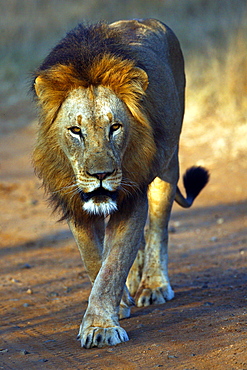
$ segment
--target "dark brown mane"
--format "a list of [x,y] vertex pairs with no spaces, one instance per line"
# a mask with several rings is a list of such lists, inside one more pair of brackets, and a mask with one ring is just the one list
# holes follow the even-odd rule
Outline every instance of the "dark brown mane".
[[[81,24],[66,35],[50,53],[35,73],[35,79],[40,76],[40,82],[42,79],[39,101],[45,116],[44,121],[51,123],[54,119],[58,110],[70,91],[79,87],[85,87],[103,85],[112,89],[128,106],[132,114],[137,113],[137,108],[138,101],[144,93],[142,87],[136,83],[138,75],[136,73],[135,67],[144,68],[135,56],[133,49],[126,38],[118,31],[111,28],[105,22],[87,27]],[[144,122],[143,115],[138,109],[139,120]]]
[[[43,73],[42,71],[48,70],[57,65],[72,66],[76,77],[88,85],[88,86],[96,83],[92,80],[92,76],[90,72],[92,64],[96,64],[106,55],[110,55],[115,58],[123,60],[135,61],[135,56],[133,50],[129,45],[127,40],[117,30],[110,28],[108,24],[104,23],[99,23],[88,27],[82,24],[80,24],[66,35],[53,49],[45,59],[35,74],[37,76]],[[141,68],[144,68],[140,63],[135,65]]]

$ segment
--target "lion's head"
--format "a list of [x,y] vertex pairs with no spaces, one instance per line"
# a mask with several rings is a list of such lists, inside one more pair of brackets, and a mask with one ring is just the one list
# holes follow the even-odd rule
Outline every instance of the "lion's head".
[[97,87],[91,87],[87,89],[79,88],[71,92],[59,112],[57,118],[60,145],[72,168],[75,179],[76,188],[80,195],[83,202],[83,209],[89,213],[106,215],[117,209],[117,192],[123,187],[122,158],[127,146],[130,128],[130,120],[123,104],[109,88]]
[[61,207],[66,218],[72,218],[79,223],[83,214],[107,215],[115,211],[124,200],[132,197],[150,182],[150,167],[155,155],[155,145],[152,130],[141,103],[148,85],[148,78],[146,72],[140,68],[131,60],[105,52],[86,63],[83,73],[79,71],[75,61],[70,60],[63,64],[57,56],[55,64],[50,65],[49,60],[38,70],[35,80],[35,90],[41,109],[41,119],[37,144],[34,153],[34,165],[37,172],[42,179],[56,207]]

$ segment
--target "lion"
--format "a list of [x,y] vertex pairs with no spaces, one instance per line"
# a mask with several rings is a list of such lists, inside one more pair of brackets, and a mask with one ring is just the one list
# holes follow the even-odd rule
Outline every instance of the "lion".
[[[183,207],[190,207],[196,197],[209,180],[208,171],[201,167],[193,167],[187,171],[184,180],[187,197],[183,196],[177,185],[179,174],[178,149],[184,111],[184,94],[185,86],[184,63],[179,43],[172,30],[156,19],[139,20],[119,21],[111,24],[99,23],[88,26],[81,24],[67,34],[50,53],[34,74],[33,88],[40,110],[40,121],[36,144],[33,155],[33,162],[36,173],[40,177],[54,207],[62,212],[61,219],[66,220],[73,234],[92,285],[88,305],[80,327],[78,338],[84,348],[111,346],[129,340],[127,333],[119,324],[119,319],[129,317],[131,306],[135,303],[138,307],[163,303],[173,298],[174,294],[169,281],[167,266],[168,223],[174,199]],[[145,224],[147,228],[144,236]]]

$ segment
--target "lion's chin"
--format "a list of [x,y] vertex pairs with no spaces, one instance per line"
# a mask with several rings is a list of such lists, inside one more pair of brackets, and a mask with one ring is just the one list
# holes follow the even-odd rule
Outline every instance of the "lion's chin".
[[111,214],[115,212],[117,210],[117,206],[116,201],[115,201],[110,198],[103,197],[106,199],[100,201],[99,197],[94,197],[92,198],[91,198],[83,204],[83,208],[88,214],[93,215],[98,215],[106,217]]

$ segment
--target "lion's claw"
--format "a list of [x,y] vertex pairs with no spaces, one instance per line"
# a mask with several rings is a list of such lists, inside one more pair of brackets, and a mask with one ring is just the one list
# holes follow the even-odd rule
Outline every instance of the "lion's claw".
[[128,336],[125,330],[119,326],[114,327],[105,328],[99,327],[90,327],[86,329],[80,329],[79,333],[78,338],[81,342],[81,346],[85,348],[99,347],[100,348],[106,346],[112,346],[129,340]]

